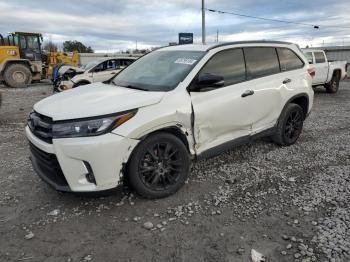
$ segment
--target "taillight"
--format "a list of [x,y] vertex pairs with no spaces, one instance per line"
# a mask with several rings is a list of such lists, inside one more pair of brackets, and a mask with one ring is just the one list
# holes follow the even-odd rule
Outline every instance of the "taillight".
[[315,77],[316,72],[314,68],[309,68],[308,70],[308,74],[309,73],[311,77]]

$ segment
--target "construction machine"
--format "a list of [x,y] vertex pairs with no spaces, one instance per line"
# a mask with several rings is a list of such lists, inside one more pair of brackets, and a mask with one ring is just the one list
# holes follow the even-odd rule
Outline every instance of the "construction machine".
[[16,32],[14,33],[10,33],[5,40],[0,34],[0,81],[4,81],[9,87],[25,87],[34,80],[41,80],[42,64],[43,66],[41,46],[42,35],[38,33],[32,33]]
[[69,65],[77,67],[79,66],[79,53],[80,52],[76,51],[69,53],[64,53],[49,51],[50,52],[46,52],[47,59],[45,64],[44,69],[43,75],[48,79],[52,79],[53,82],[55,79],[55,75],[54,77],[55,72],[55,68],[58,68],[63,65]]
[[54,66],[60,63],[67,64],[74,66],[78,66],[79,55],[78,52],[73,52],[71,56],[62,53],[54,52],[49,52],[45,53],[42,51],[41,44],[43,40],[41,33],[18,32],[10,33],[5,39],[0,33],[0,82],[4,82],[7,86],[18,88],[25,87],[33,81],[39,81],[43,79],[51,78]]

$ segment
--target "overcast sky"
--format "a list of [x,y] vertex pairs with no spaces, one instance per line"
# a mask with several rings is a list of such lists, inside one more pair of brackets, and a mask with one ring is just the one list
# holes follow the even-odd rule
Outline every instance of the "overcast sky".
[[[0,0],[0,32],[4,35],[12,31],[33,31],[43,33],[45,40],[49,39],[60,44],[66,40],[78,40],[98,51],[117,51],[135,47],[136,39],[140,48],[147,48],[153,46],[161,46],[177,41],[179,32],[194,32],[195,42],[201,42],[201,0],[65,0],[54,1],[42,0]],[[310,26],[277,23],[208,12],[206,13],[207,25],[207,42],[213,42],[216,38],[216,31],[219,30],[219,41],[252,40],[266,39],[275,40],[284,40],[297,43],[303,47],[307,45],[318,46],[334,44],[340,45],[345,44],[350,45],[350,7],[349,0],[243,0],[206,0],[206,7],[210,8],[256,16],[321,25],[317,31]]]

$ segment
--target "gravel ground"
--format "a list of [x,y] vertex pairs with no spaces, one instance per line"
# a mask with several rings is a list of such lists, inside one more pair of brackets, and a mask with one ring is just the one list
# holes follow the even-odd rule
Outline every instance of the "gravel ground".
[[3,93],[3,105],[0,110],[0,261],[209,261],[246,262],[251,260],[251,249],[264,255],[267,261],[283,262],[288,261],[350,261],[350,82],[343,82],[338,93],[334,95],[327,94],[322,88],[316,91],[313,112],[307,120],[301,137],[297,143],[290,147],[278,147],[268,141],[262,140],[240,147],[214,158],[194,163],[189,180],[177,194],[162,200],[143,200],[125,188],[119,188],[105,195],[81,195],[57,193],[38,178],[34,172],[28,159],[28,147],[23,130],[27,116],[35,102],[51,94],[51,87],[46,83],[37,84],[25,89],[0,89]]

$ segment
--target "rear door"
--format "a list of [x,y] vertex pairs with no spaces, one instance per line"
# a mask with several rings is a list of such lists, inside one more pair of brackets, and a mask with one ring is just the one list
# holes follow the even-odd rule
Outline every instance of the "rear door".
[[244,49],[247,72],[247,90],[252,90],[253,94],[245,99],[249,102],[250,110],[243,116],[250,122],[253,134],[263,131],[274,126],[281,111],[282,103],[281,93],[280,90],[283,85],[283,82],[287,77],[280,73],[280,67],[276,48],[272,47],[248,47]]
[[326,58],[324,52],[320,51],[316,51],[314,52],[315,62],[314,67],[316,72],[315,76],[313,80],[313,84],[323,84],[326,82],[328,74],[328,68],[329,66]]

